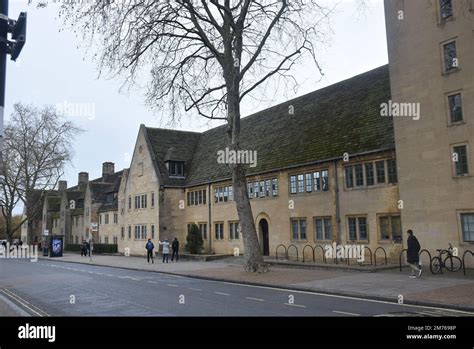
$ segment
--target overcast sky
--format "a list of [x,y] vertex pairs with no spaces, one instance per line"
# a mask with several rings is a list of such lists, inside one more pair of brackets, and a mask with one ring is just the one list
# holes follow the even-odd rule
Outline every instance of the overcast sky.
[[[67,169],[65,177],[69,186],[77,184],[77,172],[88,171],[91,179],[100,176],[102,161],[113,161],[117,170],[128,167],[140,123],[153,127],[167,127],[168,120],[153,114],[144,104],[143,92],[137,91],[120,93],[120,81],[98,78],[97,65],[85,51],[77,48],[79,42],[73,32],[61,30],[62,24],[57,18],[57,5],[51,4],[44,10],[27,4],[27,0],[10,0],[10,18],[16,18],[21,11],[28,11],[27,42],[17,63],[8,61],[5,120],[9,119],[14,102],[32,103],[37,106],[47,105],[62,105],[66,103],[81,103],[85,107],[94,107],[95,116],[74,116],[68,117],[86,131],[77,138],[73,162]],[[327,1],[333,5],[338,4],[338,11],[331,19],[332,33],[329,44],[319,50],[319,60],[325,75],[321,81],[313,66],[300,65],[294,75],[301,84],[297,92],[287,96],[292,98],[315,90],[388,63],[382,0],[369,1],[369,7],[362,12],[357,10],[356,1],[344,0],[340,1]],[[210,127],[206,120],[192,114],[183,119],[181,124],[173,127],[182,130],[205,131]],[[281,96],[274,100],[257,103],[250,101],[243,105],[243,116],[285,101],[285,97]]]

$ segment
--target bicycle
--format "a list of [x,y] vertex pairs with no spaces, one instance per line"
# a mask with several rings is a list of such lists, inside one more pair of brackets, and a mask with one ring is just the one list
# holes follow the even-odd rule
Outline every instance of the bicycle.
[[[462,260],[458,257],[453,255],[453,248],[450,242],[448,250],[438,249],[438,256],[432,258],[430,265],[431,272],[434,274],[438,274],[442,273],[442,269],[445,268],[451,272],[455,272],[460,270],[462,266]],[[448,255],[443,259],[443,256],[446,254]]]

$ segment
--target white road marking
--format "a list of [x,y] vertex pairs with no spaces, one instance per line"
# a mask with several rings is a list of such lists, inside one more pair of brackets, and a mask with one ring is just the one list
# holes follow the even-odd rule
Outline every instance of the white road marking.
[[337,313],[345,315],[358,316],[360,316],[360,314],[353,313],[340,311],[333,311],[333,313]]
[[4,289],[0,291],[2,292],[7,296],[15,300],[23,306],[31,311],[41,317],[48,316],[50,315],[46,313],[46,312],[36,307],[36,308],[42,312],[42,313],[39,312],[32,308],[36,306],[34,306],[30,303],[11,291],[6,289]]
[[157,284],[157,282],[151,281],[147,281],[148,283]]
[[167,284],[167,286],[174,287],[178,287],[178,285],[171,284]]
[[252,300],[259,301],[263,302],[264,300],[264,299],[249,297],[244,297],[247,299]]
[[284,305],[293,306],[297,307],[306,308],[306,306],[302,305],[295,304],[285,303],[284,304]]
[[[205,280],[208,282],[225,284],[244,287],[265,289],[283,292],[287,293],[290,292],[294,293],[311,295],[344,299],[355,300],[367,302],[378,303],[383,304],[398,305],[396,298],[394,296],[394,302],[362,298],[355,297],[351,296],[346,296],[330,294],[323,293],[317,292],[312,292],[292,289],[278,288],[267,286],[261,286],[245,284],[241,284],[233,282],[226,282],[210,280]],[[400,307],[408,307],[422,309],[433,309],[437,310],[454,312],[474,316],[474,312],[470,312],[459,310],[447,308],[442,308],[430,306],[424,306],[409,304],[404,304]]]
[[108,274],[104,274],[105,276],[114,277],[114,275]]
[[201,289],[195,288],[188,288],[191,290],[198,291],[203,291]]
[[217,292],[213,292],[220,295],[229,296],[231,295],[227,293]]

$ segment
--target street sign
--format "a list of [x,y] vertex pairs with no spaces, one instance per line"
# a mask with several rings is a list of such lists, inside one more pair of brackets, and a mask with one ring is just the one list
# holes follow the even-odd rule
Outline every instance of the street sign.
[[48,236],[49,234],[49,230],[47,229],[45,229],[43,233],[44,236]]
[[93,232],[97,232],[98,230],[98,223],[96,222],[91,222],[91,231]]

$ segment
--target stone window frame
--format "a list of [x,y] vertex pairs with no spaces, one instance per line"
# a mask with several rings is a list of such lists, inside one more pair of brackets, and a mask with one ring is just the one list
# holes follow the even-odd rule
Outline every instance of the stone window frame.
[[[451,38],[440,43],[441,66],[442,75],[448,75],[456,72],[460,70],[460,60],[459,53],[458,36]],[[448,69],[446,60],[445,49],[447,45],[454,43],[456,56],[455,57],[458,61],[457,60],[458,65],[454,66],[449,69]]]
[[[448,127],[461,125],[466,123],[466,121],[464,113],[464,93],[463,89],[459,89],[457,90],[456,90],[445,93],[445,102],[447,121],[447,125]],[[452,121],[451,115],[452,116],[450,104],[450,97],[455,96],[460,94],[461,100],[461,113],[462,119],[458,121]]]
[[[306,217],[291,217],[290,220],[290,241],[305,242],[309,241],[308,240],[308,221]],[[304,221],[305,223],[305,238],[302,238],[301,229],[301,222]],[[298,230],[297,234],[298,238],[295,238],[294,233],[294,229],[293,222],[297,221]]]
[[[206,227],[208,227],[208,223],[206,222],[198,222],[198,224],[197,224],[200,230],[201,234],[203,240],[207,240],[208,236],[207,232],[208,228]],[[205,234],[203,234],[203,230],[202,232],[201,227],[205,227]]]
[[[240,239],[240,223],[237,219],[237,221],[228,221],[229,232],[229,236],[228,237],[230,241],[239,241]],[[234,227],[234,229],[231,228]],[[237,237],[237,238],[235,237],[236,235]],[[234,230],[234,235],[233,233]]]
[[[461,142],[452,144],[449,145],[450,149],[450,157],[452,173],[452,177],[456,179],[461,178],[471,177],[472,175],[472,170],[469,161],[471,152],[470,149],[469,142]],[[466,149],[467,173],[459,174],[457,174],[456,169],[456,163],[454,160],[455,147],[460,147],[465,145]]]
[[[325,242],[332,241],[333,224],[332,217],[332,216],[328,215],[330,216],[315,216],[313,217],[313,221],[314,241],[317,242]],[[322,227],[323,231],[322,230],[323,238],[318,240],[317,235],[317,226],[316,221],[321,219],[322,223]],[[330,224],[330,235],[329,239],[326,239],[326,229],[325,220],[329,220]]]
[[[402,243],[403,239],[403,228],[401,218],[401,213],[378,213],[376,214],[377,224],[377,230],[378,242],[381,243]],[[384,217],[388,217],[389,221],[388,223],[389,233],[389,238],[387,239],[383,239],[381,235],[382,231],[381,226],[381,218],[386,218]],[[398,217],[400,221],[400,234],[398,239],[394,239],[393,231],[392,218],[393,217]]]
[[470,215],[474,215],[474,208],[470,209],[462,209],[456,210],[456,218],[458,226],[458,230],[460,246],[467,246],[472,247],[474,244],[474,240],[470,241],[468,241],[464,240],[464,234],[462,222],[462,215],[468,214]]
[[[217,241],[224,241],[225,237],[225,226],[224,221],[214,221],[214,240]],[[217,230],[217,225],[223,226],[222,227],[222,229],[218,229],[220,230],[221,234],[219,234],[219,238],[217,238],[217,234],[218,230]]]
[[[389,162],[394,160],[397,165],[397,160],[395,156],[389,156],[391,157],[379,158],[370,160],[360,161],[356,161],[352,163],[347,164],[343,166],[344,184],[344,190],[353,190],[373,188],[379,188],[385,186],[394,185],[398,185],[398,166],[395,167],[396,171],[395,174],[397,181],[392,183],[390,181]],[[357,186],[356,184],[355,172],[355,166],[360,165],[362,166],[363,181],[365,184]],[[379,182],[376,164],[384,161],[384,182]],[[347,168],[352,168],[351,175],[352,173],[352,186],[348,188],[348,180],[347,176],[348,172]],[[371,170],[372,176],[368,176],[368,165],[371,165]],[[372,184],[368,184],[368,178],[372,179]]]
[[[370,241],[370,234],[369,223],[368,214],[352,214],[346,216],[346,221],[347,241],[348,243],[359,242],[369,243]],[[360,218],[364,218],[366,223],[366,227],[367,239],[361,239],[360,236],[360,224],[359,220]],[[356,219],[356,239],[354,239],[354,240],[350,238],[350,225],[349,220],[351,219]]]
[[[290,196],[300,196],[318,193],[330,192],[329,183],[329,167],[319,167],[319,168],[308,170],[290,173],[288,175],[289,180],[288,183],[288,191]],[[315,189],[319,188],[319,190]]]

